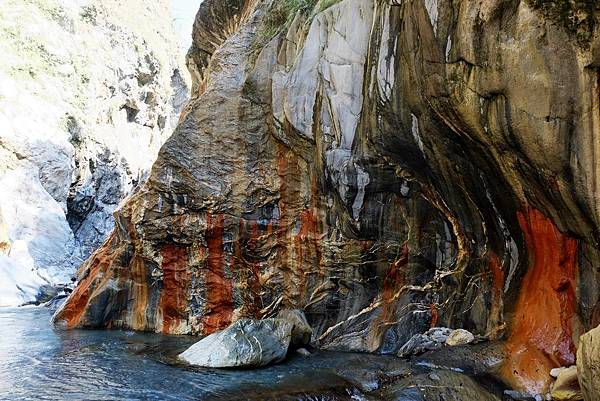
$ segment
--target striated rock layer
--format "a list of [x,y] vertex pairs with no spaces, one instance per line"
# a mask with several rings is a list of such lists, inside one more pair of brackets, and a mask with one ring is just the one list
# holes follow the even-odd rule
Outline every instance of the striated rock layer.
[[196,80],[191,100],[176,131],[161,150],[147,183],[117,212],[118,227],[107,242],[79,270],[79,285],[55,319],[69,327],[117,327],[171,333],[209,334],[242,317],[270,317],[283,307],[304,309],[318,345],[327,349],[395,353],[413,335],[435,326],[460,327],[490,339],[505,339],[507,360],[501,370],[508,385],[534,393],[548,391],[551,367],[574,363],[578,334],[600,323],[598,252],[600,210],[596,201],[600,115],[600,11],[591,0],[558,8],[538,1],[515,0],[409,1],[353,0],[318,2],[314,10],[293,11],[276,1],[206,0],[197,15],[193,46],[187,59]]
[[108,236],[114,227],[113,212],[117,206],[146,175],[160,148],[176,124],[181,106],[187,95],[183,62],[179,56],[167,0],[148,2],[144,1],[5,0],[0,10],[0,50],[3,55],[0,65],[0,208],[0,254],[3,249],[3,219],[11,246],[7,256],[0,256],[0,275],[4,279],[0,291],[0,305],[15,305],[34,300],[41,286],[69,282],[75,270]]

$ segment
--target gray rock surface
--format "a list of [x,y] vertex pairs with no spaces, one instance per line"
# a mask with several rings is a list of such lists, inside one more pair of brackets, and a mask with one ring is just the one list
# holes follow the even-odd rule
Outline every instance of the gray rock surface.
[[312,329],[307,321],[303,311],[296,309],[282,309],[277,315],[277,319],[283,320],[292,324],[291,341],[291,345],[295,347],[303,347],[311,343]]
[[57,0],[5,0],[0,9],[0,122],[0,181],[3,192],[0,205],[11,245],[10,254],[0,259],[0,276],[6,279],[6,284],[0,284],[0,305],[13,305],[33,300],[38,286],[68,282],[78,266],[103,242],[114,227],[113,212],[134,187],[143,181],[162,144],[171,133],[188,92],[188,81],[171,23],[169,1]]
[[421,354],[426,351],[437,350],[443,347],[449,337],[453,333],[452,329],[439,327],[435,327],[422,334],[416,334],[400,348],[397,355],[400,357],[404,357]]
[[282,361],[286,356],[292,335],[293,324],[279,319],[272,319],[258,320],[243,319],[236,322],[229,327],[222,331],[211,334],[192,346],[180,355],[180,358],[193,365],[207,367],[222,368],[235,367],[252,368],[264,366]]
[[434,400],[457,401],[500,401],[502,398],[496,392],[492,392],[487,389],[470,377],[457,372],[438,370],[434,376],[425,373],[411,375],[392,384],[375,393],[370,395],[375,399],[383,401],[394,401],[398,400],[407,401],[427,401]]

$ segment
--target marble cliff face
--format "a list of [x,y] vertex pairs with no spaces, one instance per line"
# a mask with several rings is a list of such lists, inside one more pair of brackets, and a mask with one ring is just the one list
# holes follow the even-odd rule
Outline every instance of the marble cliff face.
[[516,0],[345,0],[331,6],[322,1],[314,7],[278,21],[278,2],[243,0],[205,0],[198,13],[188,63],[195,79],[192,97],[175,132],[162,147],[149,179],[116,214],[117,228],[106,243],[79,269],[79,285],[54,319],[69,327],[119,327],[170,333],[208,334],[241,317],[269,317],[283,307],[303,308],[321,348],[388,353],[397,351],[412,335],[434,326],[462,327],[488,339],[504,339],[507,358],[502,371],[513,387],[540,392],[546,385],[549,368],[574,363],[578,335],[600,323],[598,164],[600,159],[600,11],[593,1],[577,3]]

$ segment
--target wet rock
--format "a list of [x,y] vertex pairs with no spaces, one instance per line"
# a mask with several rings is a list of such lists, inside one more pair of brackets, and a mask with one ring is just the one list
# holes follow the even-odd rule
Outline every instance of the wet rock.
[[292,334],[292,324],[286,321],[277,319],[253,320],[243,319],[236,322],[224,330],[210,335],[201,340],[180,355],[180,358],[193,365],[205,367],[223,368],[238,367],[252,368],[264,366],[284,360],[288,351]]
[[448,346],[466,345],[472,343],[475,339],[473,334],[466,330],[462,329],[457,329],[452,331],[444,343]]
[[439,377],[440,376],[434,373],[430,373],[432,374],[429,374],[429,378],[434,381],[439,381],[442,379]]
[[427,353],[412,359],[413,362],[419,365],[459,371],[469,375],[480,376],[490,376],[497,375],[497,373],[506,360],[506,355],[503,342],[481,342],[481,343],[464,346],[444,347],[436,351]]
[[581,387],[581,391],[583,396],[586,401],[600,401],[600,326],[599,326],[581,336],[579,342],[577,353],[577,370],[579,383]]
[[425,401],[434,400],[457,401],[500,401],[502,394],[500,390],[495,389],[491,391],[483,387],[470,377],[456,372],[446,371],[436,371],[434,376],[430,373],[425,373],[413,375],[386,386],[381,390],[377,392],[369,394],[374,399],[388,401],[396,400],[409,401]]
[[292,325],[291,341],[291,345],[295,347],[302,347],[308,345],[311,341],[312,329],[307,321],[303,311],[294,309],[295,310],[285,309],[278,313],[276,318],[287,322]]
[[404,357],[421,354],[426,351],[437,350],[443,347],[449,337],[452,333],[451,329],[437,327],[439,328],[433,328],[422,334],[416,334],[405,344],[401,347],[397,355],[400,357]]
[[540,395],[538,393],[537,395],[533,395],[526,393],[514,390],[505,390],[504,393],[510,400],[521,401],[541,401],[545,398]]
[[305,348],[299,348],[295,351],[299,354],[303,356],[307,357],[312,355],[310,351],[309,351]]
[[62,294],[59,294],[41,305],[42,306],[51,310],[56,310],[62,306],[66,300],[68,296],[67,292]]
[[354,386],[363,392],[369,393],[379,389],[382,381],[382,376],[378,372],[365,370],[366,369],[358,368],[349,368],[336,370],[336,374],[337,374],[349,382]]
[[557,379],[553,386],[551,393],[553,400],[560,401],[578,401],[583,400],[582,394],[578,380],[577,366],[570,366],[572,367],[565,368],[558,373]]

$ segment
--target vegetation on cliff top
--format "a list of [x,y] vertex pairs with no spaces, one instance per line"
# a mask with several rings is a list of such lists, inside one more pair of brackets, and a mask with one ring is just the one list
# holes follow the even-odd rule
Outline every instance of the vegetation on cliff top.
[[542,11],[548,17],[555,22],[563,26],[569,34],[575,35],[580,46],[587,47],[592,37],[595,25],[594,11],[596,6],[596,0],[528,0],[528,3],[534,8]]
[[307,15],[310,21],[317,14],[339,2],[341,0],[276,0],[273,4],[266,17],[263,27],[262,34],[267,37],[271,37],[278,33],[281,29],[290,25],[296,15],[300,13]]

